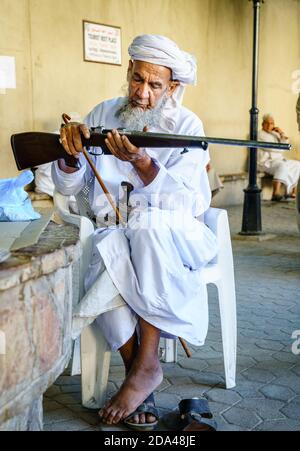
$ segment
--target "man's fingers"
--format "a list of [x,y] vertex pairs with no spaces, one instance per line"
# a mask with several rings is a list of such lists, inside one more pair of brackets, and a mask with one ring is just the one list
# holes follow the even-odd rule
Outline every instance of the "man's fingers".
[[83,146],[81,138],[80,129],[78,126],[74,125],[71,126],[71,127],[73,142],[75,150],[78,152],[82,151]]
[[60,141],[65,151],[70,155],[72,155],[72,153],[69,148],[67,140],[66,132],[65,127],[62,127],[60,131]]
[[85,138],[88,139],[90,138],[90,132],[88,126],[84,124],[80,124],[80,130]]
[[138,152],[138,148],[131,143],[130,142],[127,137],[128,136],[123,135],[122,137],[122,141],[123,145],[126,149],[127,150],[131,153],[136,153]]
[[105,139],[105,143],[108,148],[114,156],[117,156],[115,151],[112,145],[109,140],[110,139]]
[[73,139],[72,126],[66,126],[65,129],[67,140],[68,146],[71,153],[71,155],[72,155],[77,158],[79,157],[79,154],[74,146]]
[[123,146],[123,145],[120,134],[118,132],[116,129],[113,129],[112,132],[112,136],[114,140],[117,147],[121,150],[122,150]]
[[149,132],[149,128],[147,125],[145,127],[144,125],[143,132]]

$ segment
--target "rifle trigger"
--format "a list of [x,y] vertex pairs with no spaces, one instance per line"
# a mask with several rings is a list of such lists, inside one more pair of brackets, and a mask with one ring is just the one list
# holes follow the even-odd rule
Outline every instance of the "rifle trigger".
[[206,151],[208,147],[208,143],[205,141],[201,141],[201,143],[200,144],[203,150]]

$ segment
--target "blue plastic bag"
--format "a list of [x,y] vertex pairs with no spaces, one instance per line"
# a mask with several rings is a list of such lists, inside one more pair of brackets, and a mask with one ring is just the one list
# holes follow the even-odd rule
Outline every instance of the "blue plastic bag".
[[29,170],[22,172],[17,178],[4,179],[0,180],[0,221],[27,221],[41,218],[39,213],[35,212],[32,206],[31,201],[27,193],[23,188],[32,181],[34,177],[31,171]]

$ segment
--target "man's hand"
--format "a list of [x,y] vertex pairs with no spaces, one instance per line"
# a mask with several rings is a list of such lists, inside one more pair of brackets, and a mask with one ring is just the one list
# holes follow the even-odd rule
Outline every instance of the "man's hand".
[[120,135],[116,129],[113,129],[112,132],[109,132],[105,141],[108,148],[115,157],[123,161],[127,161],[132,163],[133,165],[145,162],[150,160],[150,158],[144,149],[139,148],[130,143],[129,139],[124,135]]
[[90,134],[89,129],[85,124],[80,124],[75,122],[71,122],[62,126],[60,130],[60,140],[63,147],[68,154],[78,159],[82,151],[83,147],[81,139],[81,132],[86,139],[90,138]]
[[274,127],[272,131],[274,131],[280,134],[280,137],[284,139],[288,139],[288,138],[284,132],[285,131],[283,131],[278,127]]
[[[144,149],[137,147],[130,143],[127,137],[119,134],[119,132],[114,128],[110,134],[109,132],[105,141],[108,148],[115,157],[123,161],[130,162],[134,167],[138,173],[145,186],[151,183],[154,179],[159,171],[159,169]],[[143,131],[146,132],[147,130],[146,126]]]

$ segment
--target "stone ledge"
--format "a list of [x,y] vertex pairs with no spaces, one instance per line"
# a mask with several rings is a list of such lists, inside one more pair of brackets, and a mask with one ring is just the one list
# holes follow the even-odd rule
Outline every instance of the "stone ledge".
[[50,222],[37,243],[33,246],[26,247],[11,253],[11,257],[0,265],[0,292],[14,287],[31,279],[35,279],[44,275],[47,275],[55,271],[59,268],[63,268],[69,266],[71,262],[78,260],[81,253],[81,248],[79,240],[79,231],[74,225],[58,225]]
[[5,340],[0,357],[0,430],[42,430],[42,395],[63,371],[71,356],[72,341],[71,336],[73,301],[78,298],[77,287],[77,272],[81,249],[78,230],[75,226],[69,225],[60,226],[50,222],[36,244],[13,252],[11,257],[0,265],[0,331]]
[[239,172],[241,173],[225,174],[219,176],[221,180],[223,183],[235,181],[240,180],[244,180],[248,178],[248,173],[246,172]]
[[45,193],[38,193],[34,191],[29,191],[28,194],[29,198],[33,201],[52,200],[52,197],[49,195]]
[[11,419],[21,414],[24,410],[24,405],[31,405],[31,400],[36,399],[43,393],[45,392],[48,387],[52,385],[59,376],[64,370],[70,359],[71,355],[71,339],[70,341],[70,345],[66,353],[56,362],[55,366],[51,368],[48,372],[43,374],[42,376],[31,382],[30,386],[28,386],[24,389],[13,399],[3,406],[0,406],[0,431],[4,431],[7,430],[5,424],[7,422]]

